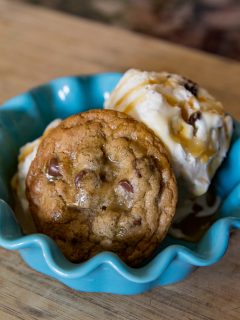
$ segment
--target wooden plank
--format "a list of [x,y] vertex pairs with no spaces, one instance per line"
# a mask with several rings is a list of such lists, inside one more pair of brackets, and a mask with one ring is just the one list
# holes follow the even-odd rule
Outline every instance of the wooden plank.
[[68,288],[54,280],[39,274],[27,267],[16,253],[0,250],[1,259],[0,268],[1,275],[0,280],[1,285],[0,296],[0,319],[58,319],[67,320],[76,319],[126,319],[130,320],[143,319],[161,319],[165,320],[180,319],[228,319],[235,320],[239,319],[240,303],[240,264],[239,253],[240,233],[232,237],[229,250],[221,262],[212,267],[200,268],[188,279],[180,283],[165,287],[160,287],[142,295],[134,296],[122,296],[100,293],[80,293]]
[[[0,103],[7,99],[32,87],[56,77],[74,74],[91,73],[119,70],[123,71],[131,67],[149,70],[165,70],[180,73],[200,83],[221,99],[229,112],[240,118],[240,65],[233,61],[222,59],[153,39],[131,33],[127,31],[102,25],[51,11],[22,4],[17,1],[0,0]],[[236,233],[231,239],[228,252],[221,262],[209,268],[200,268],[188,279],[178,284],[162,288],[158,288],[144,294],[132,297],[92,293],[78,293],[51,279],[36,272],[27,267],[16,253],[0,249],[0,319],[61,319],[65,320],[76,319],[158,319],[168,320],[173,319],[232,319],[240,319],[240,254],[239,249],[240,233]]]
[[240,78],[240,64],[230,60],[218,58],[147,37],[140,36],[117,28],[113,28],[62,14],[43,9],[38,9],[12,1],[0,0],[0,67],[1,73],[0,102],[32,87],[56,77],[68,75],[118,70],[124,70],[133,67],[149,70],[166,70],[180,73],[195,80],[207,88],[214,94],[221,99],[230,112],[240,117],[240,110],[239,106],[240,94],[239,86]]

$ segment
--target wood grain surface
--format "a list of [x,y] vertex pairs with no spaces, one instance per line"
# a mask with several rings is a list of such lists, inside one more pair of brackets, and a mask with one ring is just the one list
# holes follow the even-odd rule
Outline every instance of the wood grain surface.
[[[181,73],[195,80],[207,88],[223,102],[227,110],[240,120],[240,65],[233,61],[218,58],[115,28],[110,27],[47,10],[29,6],[12,0],[0,0],[0,103],[7,99],[41,83],[60,76],[116,70],[124,70],[130,67],[136,67],[149,70],[165,70]],[[147,293],[136,296],[119,296],[107,294],[77,293],[54,280],[37,273],[26,266],[17,253],[0,249],[0,320],[33,319],[61,319],[65,320],[76,319],[161,319],[166,320],[190,319],[194,320],[221,319],[240,319],[240,233],[236,232],[231,238],[228,252],[221,262],[211,267],[200,268],[185,281],[171,286],[157,288]]]

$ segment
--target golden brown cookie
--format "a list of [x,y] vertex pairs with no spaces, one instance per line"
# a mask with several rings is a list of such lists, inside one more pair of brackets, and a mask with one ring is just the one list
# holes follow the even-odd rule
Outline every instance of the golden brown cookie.
[[92,110],[68,118],[43,138],[36,156],[31,165],[26,182],[29,207],[38,231],[46,234],[54,239],[66,257],[73,262],[83,261],[102,251],[111,251],[116,253],[129,265],[135,266],[151,255],[167,232],[175,212],[177,193],[175,179],[164,147],[160,140],[143,124],[122,113],[109,110]]

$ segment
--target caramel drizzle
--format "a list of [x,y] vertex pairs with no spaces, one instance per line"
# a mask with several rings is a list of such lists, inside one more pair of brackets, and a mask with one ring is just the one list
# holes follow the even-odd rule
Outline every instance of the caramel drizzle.
[[32,147],[25,148],[25,150],[19,155],[18,160],[20,162],[24,161],[29,154],[31,154],[34,148],[34,146],[30,146]]
[[[122,82],[118,84],[114,91],[112,92],[111,97],[112,102],[118,94],[119,92],[125,85],[131,77],[132,76],[130,73],[129,75],[125,77],[124,82],[122,79]],[[113,105],[113,108],[115,108],[115,105]]]
[[170,95],[165,94],[167,93],[162,93],[161,91],[161,95],[162,94],[164,98],[170,106],[173,106],[171,107],[178,105],[180,106],[180,103],[175,99],[176,98]]
[[222,104],[219,102],[203,96],[199,96],[198,99],[201,105],[201,111],[205,112],[209,112],[221,115],[222,116],[226,115],[225,114]]
[[[161,83],[160,79],[156,80],[153,80],[149,79],[132,88],[127,92],[119,99],[116,102],[113,106],[113,108],[117,108],[133,93],[139,90],[145,86],[147,85],[158,84],[164,83],[163,82],[163,80]],[[123,87],[121,86],[125,85],[126,81],[125,80],[117,90],[120,90],[120,87]],[[125,110],[124,112],[126,112]],[[126,111],[126,108],[125,109]]]
[[[201,161],[206,162],[217,152],[214,147],[194,137],[190,139],[184,136],[180,130],[177,134],[172,131],[171,134],[172,138],[176,143],[180,143],[183,148],[187,152],[200,159]],[[117,109],[122,104],[135,92],[147,85],[154,84],[163,84],[168,85],[168,79],[161,79],[153,80],[149,79],[145,81],[134,87],[127,92],[120,98],[116,102],[113,106],[114,109]],[[201,110],[222,115],[224,115],[224,111],[222,106],[220,103],[212,101],[205,97],[201,96],[197,98],[201,104]],[[177,99],[172,96],[162,92],[160,92],[163,96],[169,105],[173,107],[177,106],[181,108],[181,115],[186,123],[188,119],[187,104],[184,102],[177,101]],[[140,102],[144,100],[144,95],[141,95],[128,104],[122,111],[126,113],[130,113]],[[113,94],[112,99],[115,98],[121,89],[131,78],[130,74],[118,87]],[[194,105],[191,99],[188,104],[194,110]],[[206,103],[209,105],[204,105]]]
[[138,97],[137,98],[127,105],[123,111],[123,112],[128,113],[130,113],[136,106],[138,104],[144,100],[144,95],[142,95]]
[[205,142],[200,141],[200,140],[195,137],[191,138],[192,139],[187,138],[181,134],[181,131],[176,134],[171,129],[171,136],[173,140],[177,143],[181,144],[181,145],[187,152],[200,159],[204,163],[208,162],[209,158],[213,156],[216,152],[216,151],[213,146],[212,146]]

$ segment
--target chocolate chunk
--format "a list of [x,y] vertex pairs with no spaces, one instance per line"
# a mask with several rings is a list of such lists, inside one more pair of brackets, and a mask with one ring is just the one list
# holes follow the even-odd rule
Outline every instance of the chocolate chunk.
[[134,192],[133,187],[129,181],[127,180],[121,180],[119,183],[119,184],[122,188],[128,192],[134,193],[132,192]]
[[75,186],[78,187],[79,187],[80,183],[83,178],[88,172],[88,170],[83,170],[81,171],[76,175],[75,180]]
[[104,211],[108,208],[107,207],[103,205],[102,208],[103,212]]
[[60,177],[63,175],[60,172],[59,160],[56,158],[52,158],[49,163],[48,170],[48,175],[52,177]]
[[192,93],[195,97],[197,97],[198,91],[198,85],[194,82],[188,79],[186,79],[186,82],[184,84],[185,89]]
[[188,120],[188,122],[190,125],[194,125],[197,120],[200,119],[201,119],[201,112],[197,111],[197,112],[192,113]]

